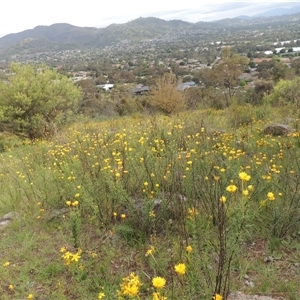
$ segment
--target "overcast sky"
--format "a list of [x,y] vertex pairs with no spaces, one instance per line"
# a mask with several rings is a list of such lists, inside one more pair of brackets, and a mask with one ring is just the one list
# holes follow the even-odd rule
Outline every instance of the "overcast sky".
[[285,0],[269,0],[261,1],[253,0],[233,1],[229,2],[224,0],[175,0],[171,1],[155,0],[148,1],[122,0],[107,1],[101,0],[38,0],[2,0],[1,7],[0,30],[0,36],[33,28],[39,25],[50,25],[56,23],[67,23],[78,26],[88,26],[100,28],[105,27],[113,23],[123,23],[141,17],[147,17],[152,16],[167,20],[178,19],[195,23],[199,21],[209,21],[226,18],[230,18],[241,15],[253,15],[273,8],[277,6],[289,8],[300,4],[300,0],[294,2]]

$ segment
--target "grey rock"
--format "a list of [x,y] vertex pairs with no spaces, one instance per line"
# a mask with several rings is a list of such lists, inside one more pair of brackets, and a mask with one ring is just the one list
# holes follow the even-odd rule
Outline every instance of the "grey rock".
[[1,218],[0,219],[0,229],[4,228],[12,222],[12,220],[17,218],[18,216],[18,214],[14,212],[10,212],[6,214]]
[[288,135],[286,134],[296,131],[288,125],[285,124],[275,123],[267,126],[263,131],[263,133],[266,135],[281,136]]
[[65,214],[69,213],[70,211],[70,209],[68,208],[62,208],[60,209],[55,209],[51,210],[48,216],[47,217],[47,221],[51,221],[64,215]]
[[245,280],[245,285],[249,287],[254,287],[254,283],[250,280]]
[[272,263],[274,259],[273,257],[269,256],[270,257],[266,257],[264,260],[264,262],[268,263]]
[[239,291],[235,292],[231,292],[227,299],[228,300],[286,300],[283,298],[273,298],[269,296],[253,295],[247,295]]

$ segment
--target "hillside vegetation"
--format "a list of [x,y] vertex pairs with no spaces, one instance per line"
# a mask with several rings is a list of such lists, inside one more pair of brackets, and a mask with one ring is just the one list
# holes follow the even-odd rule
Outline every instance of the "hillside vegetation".
[[[299,299],[299,186],[300,162],[299,115],[292,104],[275,108],[266,103],[258,107],[233,105],[223,110],[199,110],[182,112],[168,116],[160,115],[141,115],[98,122],[79,122],[56,133],[53,139],[17,142],[11,135],[2,138],[0,177],[1,190],[0,201],[0,215],[14,211],[13,222],[1,229],[0,282],[1,299],[210,299],[226,299],[229,292],[239,290],[252,294],[280,296],[286,299]],[[273,122],[284,123],[295,129],[283,135],[264,131],[265,127]]]

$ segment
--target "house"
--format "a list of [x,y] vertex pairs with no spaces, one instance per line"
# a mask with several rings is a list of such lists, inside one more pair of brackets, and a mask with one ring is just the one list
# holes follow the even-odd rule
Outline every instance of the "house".
[[196,85],[194,81],[190,81],[188,82],[182,83],[177,86],[177,90],[183,91],[184,90],[191,87],[195,87]]
[[114,84],[101,84],[96,86],[97,88],[101,88],[107,91],[112,89],[114,86]]
[[264,52],[264,54],[269,55],[273,54],[273,51],[269,50],[268,50]]
[[254,80],[253,79],[252,75],[248,73],[244,73],[239,76],[238,77],[239,80],[250,81]]
[[134,94],[139,95],[149,92],[150,90],[148,86],[140,85],[139,85],[133,90]]

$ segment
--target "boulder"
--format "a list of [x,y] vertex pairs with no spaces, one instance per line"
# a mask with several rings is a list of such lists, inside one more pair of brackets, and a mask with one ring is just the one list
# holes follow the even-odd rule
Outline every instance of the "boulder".
[[289,126],[289,125],[277,123],[275,123],[267,126],[263,131],[263,132],[265,135],[282,136],[286,135],[289,133],[294,132],[294,129]]
[[18,215],[14,212],[10,212],[6,214],[1,218],[0,219],[0,229],[4,228],[9,224],[11,223],[13,219],[15,219]]

